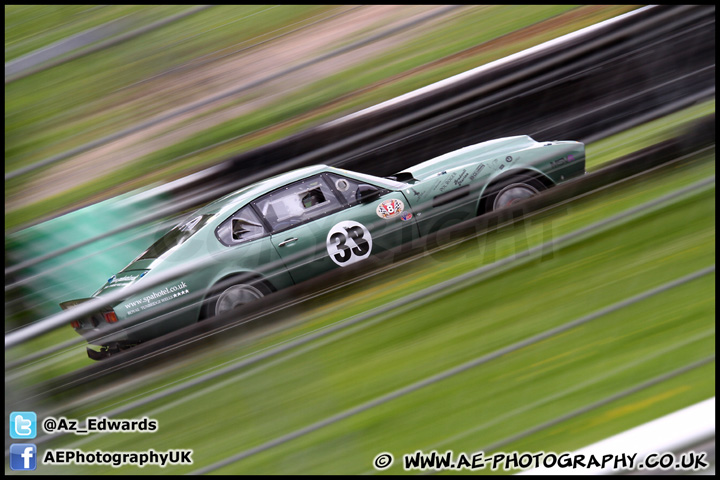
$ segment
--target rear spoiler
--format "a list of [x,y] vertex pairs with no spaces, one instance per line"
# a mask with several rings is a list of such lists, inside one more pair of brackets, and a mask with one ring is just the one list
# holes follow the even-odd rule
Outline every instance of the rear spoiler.
[[70,301],[61,302],[59,305],[63,310],[68,310],[80,304],[94,299],[92,298],[81,298],[83,299],[68,300]]

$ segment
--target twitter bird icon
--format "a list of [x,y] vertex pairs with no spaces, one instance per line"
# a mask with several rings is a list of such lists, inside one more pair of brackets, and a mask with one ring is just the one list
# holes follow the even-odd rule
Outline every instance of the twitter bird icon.
[[37,423],[37,418],[35,412],[12,412],[10,415],[10,437],[16,439],[32,439],[36,437],[37,433],[36,427]]

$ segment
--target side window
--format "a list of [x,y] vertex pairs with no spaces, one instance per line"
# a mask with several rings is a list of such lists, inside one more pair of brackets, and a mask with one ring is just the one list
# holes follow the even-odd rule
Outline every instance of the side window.
[[262,237],[267,233],[261,221],[255,213],[249,204],[238,211],[218,226],[215,233],[220,242],[227,246],[235,245],[253,240]]
[[356,198],[357,187],[362,183],[355,180],[332,173],[328,173],[328,178],[333,184],[335,188],[344,198],[349,205],[353,205],[357,203]]
[[337,198],[321,176],[314,176],[278,189],[256,200],[254,204],[271,226],[274,232],[280,231],[332,213],[342,208],[342,206]]
[[182,244],[203,227],[212,217],[212,215],[200,215],[194,217],[187,221],[177,225],[154,243],[134,261],[145,259],[155,259],[160,257],[176,247]]

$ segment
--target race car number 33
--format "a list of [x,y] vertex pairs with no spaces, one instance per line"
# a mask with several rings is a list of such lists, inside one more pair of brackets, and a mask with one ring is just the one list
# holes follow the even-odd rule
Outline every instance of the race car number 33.
[[350,221],[343,221],[333,226],[329,231],[326,242],[326,248],[331,259],[338,265],[342,267],[355,263],[366,258],[371,254],[372,248],[372,238],[370,233],[366,227],[358,222]]

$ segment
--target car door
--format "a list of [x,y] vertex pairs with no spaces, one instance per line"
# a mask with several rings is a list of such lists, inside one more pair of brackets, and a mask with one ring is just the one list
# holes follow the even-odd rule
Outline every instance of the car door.
[[[369,184],[334,173],[322,173],[294,183],[265,195],[254,202],[256,208],[266,220],[272,231],[271,240],[296,284],[335,268],[345,267],[366,259],[372,255],[418,237],[411,211],[406,210],[407,203],[402,193]],[[369,193],[363,202],[358,199],[358,191]]]
[[[251,205],[246,205],[231,215],[216,228],[215,235],[218,241],[224,246],[233,250],[233,255],[224,257],[223,264],[216,272],[216,277],[223,277],[231,273],[244,272],[258,272],[271,283],[277,290],[293,284],[291,278],[271,241],[270,231]],[[218,278],[210,279],[211,283],[215,282]]]

